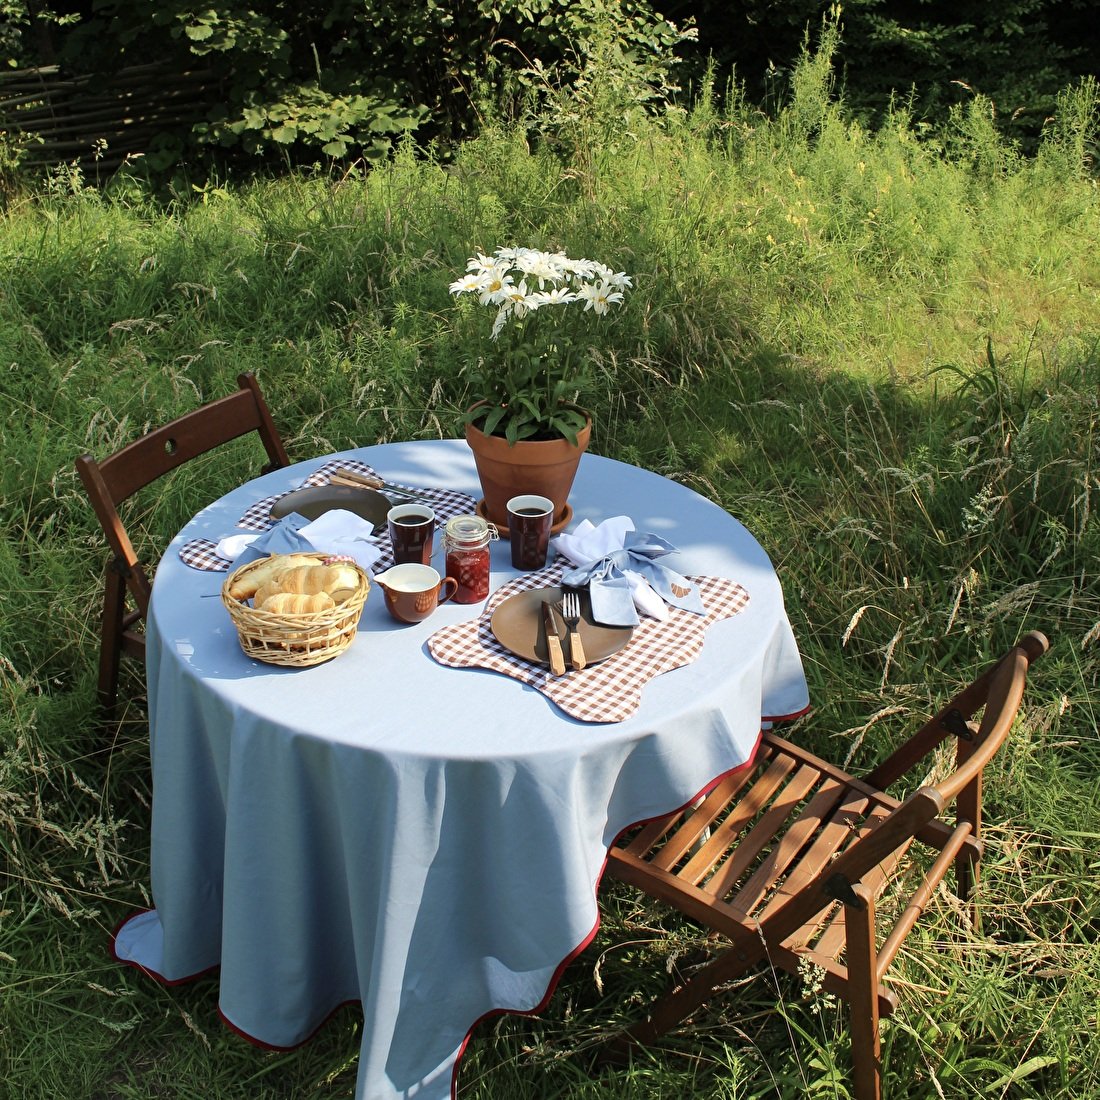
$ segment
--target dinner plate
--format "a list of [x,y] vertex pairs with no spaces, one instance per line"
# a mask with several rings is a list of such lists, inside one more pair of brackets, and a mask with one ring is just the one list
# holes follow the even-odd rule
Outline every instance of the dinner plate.
[[[548,664],[545,635],[542,623],[542,604],[547,599],[556,608],[562,597],[562,588],[554,587],[521,592],[503,601],[494,612],[490,621],[490,629],[500,644],[521,658],[543,664]],[[582,612],[578,632],[582,641],[587,665],[604,660],[625,647],[630,640],[634,628],[604,626],[591,621],[591,611],[586,592],[581,592]],[[558,612],[556,618],[561,628],[562,647],[567,663],[569,659],[568,634],[561,616]]]
[[324,513],[336,509],[344,509],[370,522],[377,528],[385,528],[388,513],[393,506],[392,502],[382,493],[366,488],[337,485],[322,485],[295,490],[283,495],[272,505],[270,514],[272,518],[279,519],[296,511],[309,520],[314,520]]

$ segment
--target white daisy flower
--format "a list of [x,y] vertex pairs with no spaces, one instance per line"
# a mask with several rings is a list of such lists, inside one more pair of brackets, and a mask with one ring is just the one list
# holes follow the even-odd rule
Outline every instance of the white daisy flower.
[[599,314],[604,314],[608,312],[610,305],[621,303],[624,297],[622,293],[613,289],[609,282],[604,280],[597,284],[586,284],[577,289],[577,297],[585,301],[584,312],[592,310]]
[[472,272],[481,273],[487,272],[499,264],[496,259],[477,252],[475,256],[470,258],[467,265],[467,270]]
[[513,278],[504,267],[494,266],[484,271],[482,284],[479,288],[479,300],[482,305],[492,304],[499,305],[508,298],[513,282]]
[[463,293],[480,291],[483,287],[484,283],[484,278],[481,274],[469,273],[451,284],[449,288],[450,293],[457,295]]
[[541,291],[548,282],[556,285],[564,279],[566,272],[562,262],[565,258],[563,254],[554,254],[533,250],[523,250],[522,254],[517,255],[515,263],[519,270],[537,281]]
[[577,300],[579,294],[564,286],[559,286],[547,291],[540,291],[533,294],[530,298],[534,304],[531,308],[537,308],[543,306],[564,305]]
[[501,293],[506,302],[509,309],[518,321],[528,312],[537,308],[539,303],[534,300],[536,296],[528,294],[526,281],[522,281],[519,285],[510,284],[503,289]]
[[507,321],[511,312],[509,305],[504,305],[499,310],[494,320],[491,333],[491,338],[496,340]]

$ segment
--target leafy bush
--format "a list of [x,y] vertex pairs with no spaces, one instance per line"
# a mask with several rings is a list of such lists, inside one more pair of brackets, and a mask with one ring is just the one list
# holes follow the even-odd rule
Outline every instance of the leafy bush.
[[11,52],[32,55],[31,43],[41,40],[41,60],[59,59],[67,69],[110,77],[125,66],[141,66],[154,59],[163,72],[202,70],[217,88],[206,110],[190,124],[169,126],[143,149],[146,167],[158,172],[174,164],[229,157],[254,167],[271,160],[311,163],[320,159],[381,161],[411,132],[423,144],[452,144],[472,131],[479,111],[517,90],[536,93],[560,65],[567,81],[583,82],[588,56],[596,49],[618,51],[620,70],[638,70],[645,76],[632,84],[643,101],[671,88],[665,72],[685,35],[652,12],[646,0],[597,0],[581,6],[562,0],[474,0],[467,4],[431,2],[412,5],[394,0],[226,0],[211,4],[185,0],[96,0],[89,17],[33,15],[35,5],[5,0],[12,17],[5,43]]

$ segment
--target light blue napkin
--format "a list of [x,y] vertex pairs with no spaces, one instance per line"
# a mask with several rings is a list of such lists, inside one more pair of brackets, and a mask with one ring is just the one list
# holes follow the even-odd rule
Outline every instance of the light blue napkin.
[[309,524],[310,520],[298,513],[292,512],[284,517],[244,548],[234,562],[235,567],[274,554],[305,553],[316,553],[316,548],[300,533],[301,529]]
[[258,536],[245,536],[241,541],[247,542],[243,549],[238,549],[238,539],[232,536],[219,543],[219,553],[234,554],[234,565],[243,564],[271,554],[312,553],[350,557],[369,574],[375,564],[383,555],[383,549],[372,535],[372,524],[348,510],[332,509],[312,521],[298,513],[291,513],[279,520],[274,526]]
[[656,559],[678,551],[672,543],[652,533],[628,531],[624,536],[622,549],[612,551],[600,559],[566,571],[561,580],[568,586],[588,585],[593,619],[602,624],[614,626],[633,626],[639,623],[633,592],[634,587],[628,573],[640,575],[667,604],[697,614],[706,613],[697,589],[685,578]]

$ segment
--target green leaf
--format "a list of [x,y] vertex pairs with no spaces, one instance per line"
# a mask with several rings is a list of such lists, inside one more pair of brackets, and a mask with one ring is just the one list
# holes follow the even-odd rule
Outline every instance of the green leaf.
[[1012,1084],[1016,1084],[1024,1078],[1038,1071],[1059,1063],[1059,1058],[1052,1055],[1039,1055],[1017,1066],[989,1085],[986,1091],[991,1095],[1006,1088]]
[[508,410],[503,406],[499,405],[490,409],[484,420],[482,431],[488,435],[494,434],[497,427],[501,422]]
[[550,418],[550,426],[573,446],[577,446],[579,427],[573,424],[564,417],[555,417]]
[[537,421],[541,419],[543,415],[543,411],[528,395],[519,395],[517,403],[529,412],[530,416]]

